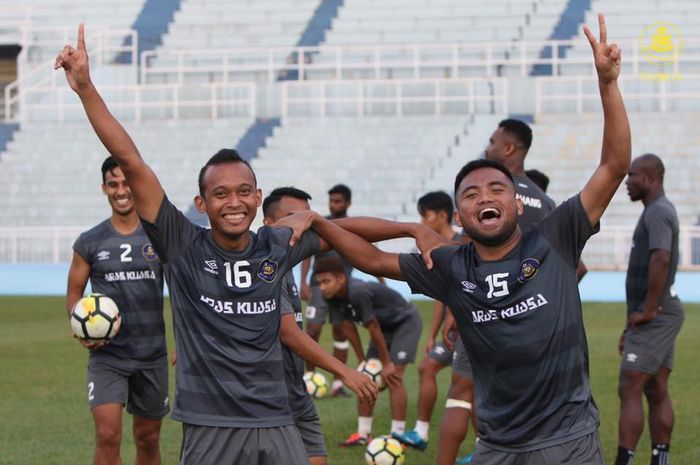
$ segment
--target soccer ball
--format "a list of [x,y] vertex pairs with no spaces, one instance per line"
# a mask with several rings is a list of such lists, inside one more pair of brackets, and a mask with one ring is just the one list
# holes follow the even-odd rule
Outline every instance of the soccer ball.
[[372,440],[368,445],[365,454],[365,458],[367,465],[400,465],[404,463],[405,458],[404,449],[400,442],[395,439],[386,436],[382,436]]
[[381,373],[383,369],[383,365],[379,359],[374,358],[370,358],[360,363],[357,369],[360,372],[371,378],[376,384],[379,389],[382,390],[386,388],[386,385],[381,377]]
[[93,293],[79,300],[72,309],[70,318],[71,326],[74,335],[80,339],[92,341],[101,341],[110,339],[116,335],[119,331],[121,322],[120,313],[117,306],[113,300],[103,294]]
[[306,387],[308,393],[315,398],[321,398],[327,395],[329,390],[329,385],[326,377],[322,374],[314,371],[310,371],[305,373],[303,377]]

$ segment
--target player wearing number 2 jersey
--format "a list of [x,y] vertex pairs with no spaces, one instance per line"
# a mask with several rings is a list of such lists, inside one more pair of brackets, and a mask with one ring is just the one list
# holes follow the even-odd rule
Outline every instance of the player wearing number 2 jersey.
[[588,374],[588,354],[576,276],[576,265],[586,241],[597,231],[599,221],[630,165],[631,139],[629,124],[617,82],[621,55],[617,45],[608,45],[604,17],[600,15],[600,42],[585,28],[595,59],[604,116],[601,162],[581,192],[555,209],[533,229],[523,234],[516,223],[522,209],[510,171],[494,160],[476,160],[465,165],[455,179],[455,196],[460,222],[473,242],[465,245],[440,247],[422,257],[417,254],[388,254],[377,249],[351,231],[364,236],[391,232],[396,237],[408,234],[416,237],[426,250],[434,245],[424,243],[424,231],[420,226],[373,219],[356,218],[342,229],[316,214],[291,217],[287,223],[298,231],[311,227],[354,266],[366,272],[406,280],[414,291],[442,300],[452,309],[473,367],[480,439],[472,462],[477,465],[514,465],[522,463],[584,465],[603,464],[597,432],[598,412],[592,398]]

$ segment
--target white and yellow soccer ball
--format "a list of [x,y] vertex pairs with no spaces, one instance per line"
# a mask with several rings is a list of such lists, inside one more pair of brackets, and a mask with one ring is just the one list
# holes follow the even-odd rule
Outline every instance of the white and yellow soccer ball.
[[404,448],[398,440],[387,436],[383,436],[373,439],[368,445],[365,452],[365,458],[367,465],[403,465],[405,458]]
[[80,339],[91,341],[100,341],[109,340],[117,334],[120,328],[121,322],[120,312],[115,302],[110,298],[102,294],[97,293],[93,293],[79,300],[74,306],[71,312],[70,322],[73,334]]
[[308,393],[315,398],[320,398],[324,397],[328,394],[329,390],[329,384],[327,378],[321,373],[310,371],[305,373],[303,377],[306,387]]
[[381,373],[383,369],[383,364],[379,359],[375,358],[369,358],[358,365],[357,371],[364,374],[372,379],[377,385],[378,389],[382,390],[387,387],[382,378]]

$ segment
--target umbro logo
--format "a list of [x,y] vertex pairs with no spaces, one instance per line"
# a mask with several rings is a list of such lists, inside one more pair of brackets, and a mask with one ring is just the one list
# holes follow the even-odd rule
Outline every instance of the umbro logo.
[[204,271],[211,273],[211,274],[218,275],[218,267],[215,260],[205,260],[204,263],[205,264]]
[[631,363],[635,363],[637,361],[638,357],[636,354],[632,353],[628,353],[626,356],[627,361]]
[[472,294],[473,294],[474,290],[475,288],[476,290],[477,285],[471,282],[467,281],[461,281],[462,289],[465,293]]
[[110,258],[110,252],[108,251],[101,251],[97,253],[97,255],[98,261],[102,261],[107,260]]

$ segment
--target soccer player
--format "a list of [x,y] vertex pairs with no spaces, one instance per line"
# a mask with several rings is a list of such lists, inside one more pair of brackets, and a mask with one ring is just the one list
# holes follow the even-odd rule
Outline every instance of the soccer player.
[[[365,358],[378,358],[382,363],[383,367],[381,375],[389,388],[392,418],[390,433],[403,433],[405,429],[407,398],[403,377],[406,365],[413,362],[422,329],[422,321],[416,308],[395,291],[384,285],[374,282],[367,282],[349,277],[341,259],[337,257],[322,259],[314,264],[314,275],[320,288],[330,307],[331,320],[333,324],[342,324],[344,320],[348,320],[361,323],[368,329],[371,339]],[[368,444],[371,438],[373,405],[366,403],[358,403],[358,428],[341,446],[359,446]]]
[[575,268],[587,239],[598,230],[599,220],[629,169],[631,144],[629,123],[618,84],[621,56],[619,46],[608,44],[604,16],[599,14],[600,40],[596,39],[587,27],[583,28],[593,50],[604,116],[603,144],[599,165],[581,192],[556,208],[532,229],[524,234],[516,222],[523,209],[522,202],[516,198],[515,182],[508,168],[492,160],[475,160],[462,167],[455,180],[455,198],[461,223],[472,242],[464,245],[439,247],[422,257],[418,254],[393,254],[382,252],[351,232],[402,236],[408,234],[420,239],[423,233],[419,226],[376,219],[356,218],[347,231],[315,214],[301,214],[285,223],[295,228],[294,241],[302,229],[312,227],[354,266],[366,272],[406,280],[414,291],[443,301],[451,308],[474,370],[475,394],[479,416],[479,440],[473,462],[478,465],[534,463],[544,465],[603,464],[598,434],[599,414],[593,401],[588,375],[588,356]]
[[[320,420],[314,403],[307,391],[303,377],[304,373],[304,361],[287,347],[283,346],[286,380],[290,407],[295,424],[300,434],[311,465],[323,465],[327,463],[327,452],[321,428]],[[311,210],[308,202],[311,198],[308,193],[293,187],[281,187],[273,190],[263,201],[264,224],[271,225],[280,219],[297,212]],[[302,305],[291,270],[285,276],[285,284],[282,291],[280,332],[282,343],[298,332],[309,344],[317,344],[302,329]],[[323,368],[348,378],[365,376],[351,369],[329,354]],[[358,383],[363,379],[358,379]]]
[[[532,142],[532,130],[525,122],[513,119],[507,119],[500,122],[498,127],[492,134],[485,152],[486,159],[497,161],[505,166],[510,170],[515,182],[516,194],[523,204],[523,213],[518,220],[520,228],[524,232],[532,228],[545,216],[556,207],[555,203],[538,184],[528,177],[524,168],[525,159]],[[581,260],[577,266],[577,276],[579,281],[583,278],[587,271],[584,263]]]
[[[280,338],[280,299],[285,274],[297,263],[320,250],[321,242],[316,234],[305,234],[295,247],[289,247],[290,229],[263,226],[255,234],[248,229],[263,198],[252,169],[234,150],[223,149],[209,159],[198,175],[199,193],[195,198],[196,209],[207,214],[212,230],[193,225],[168,199],[156,175],[141,157],[132,139],[110,112],[91,81],[84,38],[84,27],[80,25],[77,48],[66,46],[56,59],[55,68],[64,68],[68,83],[80,98],[93,129],[120,166],[131,189],[135,208],[154,247],[165,266],[164,272],[170,288],[177,353],[176,390],[173,418],[183,423],[183,439],[180,460],[183,465],[204,465],[224,463],[267,464],[306,464],[308,458],[289,408]],[[324,353],[301,337],[293,335],[284,342],[303,357],[322,364]],[[376,387],[371,382],[353,386],[353,379],[346,380],[362,400],[371,402],[376,395]]]
[[103,294],[113,299],[119,308],[122,321],[120,331],[108,344],[79,341],[89,350],[87,385],[88,402],[95,426],[96,442],[93,464],[121,464],[120,447],[122,432],[122,411],[124,404],[133,417],[133,431],[136,448],[136,462],[140,464],[160,464],[159,438],[162,418],[169,412],[167,360],[163,314],[163,277],[161,263],[142,226],[135,209],[133,196],[122,171],[111,156],[102,163],[102,190],[111,206],[111,217],[80,235],[73,247],[74,251],[68,279],[66,304],[69,316],[77,301],[82,297],[89,279],[93,291]]
[[[328,320],[328,309],[327,305],[313,275],[308,282],[307,277],[312,266],[311,259],[307,259],[302,263],[301,272],[301,298],[307,301],[306,314],[306,331],[315,341],[319,342],[323,324]],[[363,354],[359,336],[352,325],[352,331],[348,332],[340,325],[332,325],[333,347],[333,353],[336,358],[346,364],[351,343],[357,357],[361,362]],[[344,184],[337,184],[328,191],[328,202],[329,212],[328,219],[338,219],[347,217],[347,213],[352,201],[352,190]],[[350,395],[343,390],[343,383],[338,379],[334,379],[331,386],[331,396],[336,397],[346,397]],[[330,250],[313,256],[314,262],[326,258],[339,256],[335,251]],[[352,266],[344,262],[348,274],[352,273]],[[307,361],[307,370],[313,371],[315,366]]]
[[618,451],[615,465],[631,465],[635,449],[644,428],[644,412],[642,404],[642,393],[646,396],[649,413],[648,420],[652,446],[651,465],[665,465],[669,463],[670,444],[674,415],[667,383],[673,366],[675,340],[684,320],[684,310],[674,288],[674,284],[679,255],[679,222],[675,207],[664,194],[664,165],[661,159],[652,153],[635,158],[630,167],[626,184],[631,201],[642,201],[644,209],[635,229],[626,280],[627,308],[627,324],[620,339],[619,350],[622,357],[619,385],[620,406]]
[[[402,434],[397,433],[393,436],[403,443],[420,450],[426,450],[428,443],[428,436],[430,421],[437,396],[437,390],[436,375],[444,368],[452,364],[453,356],[453,351],[440,341],[437,337],[446,315],[446,309],[445,304],[435,300],[432,320],[428,335],[428,341],[425,348],[425,356],[419,366],[419,389],[418,412],[415,428]],[[451,241],[459,241],[461,236],[452,229],[452,221],[454,213],[454,204],[452,198],[445,191],[436,191],[427,193],[418,199],[417,206],[418,212],[421,218],[421,223]],[[453,404],[448,400],[449,405]]]

